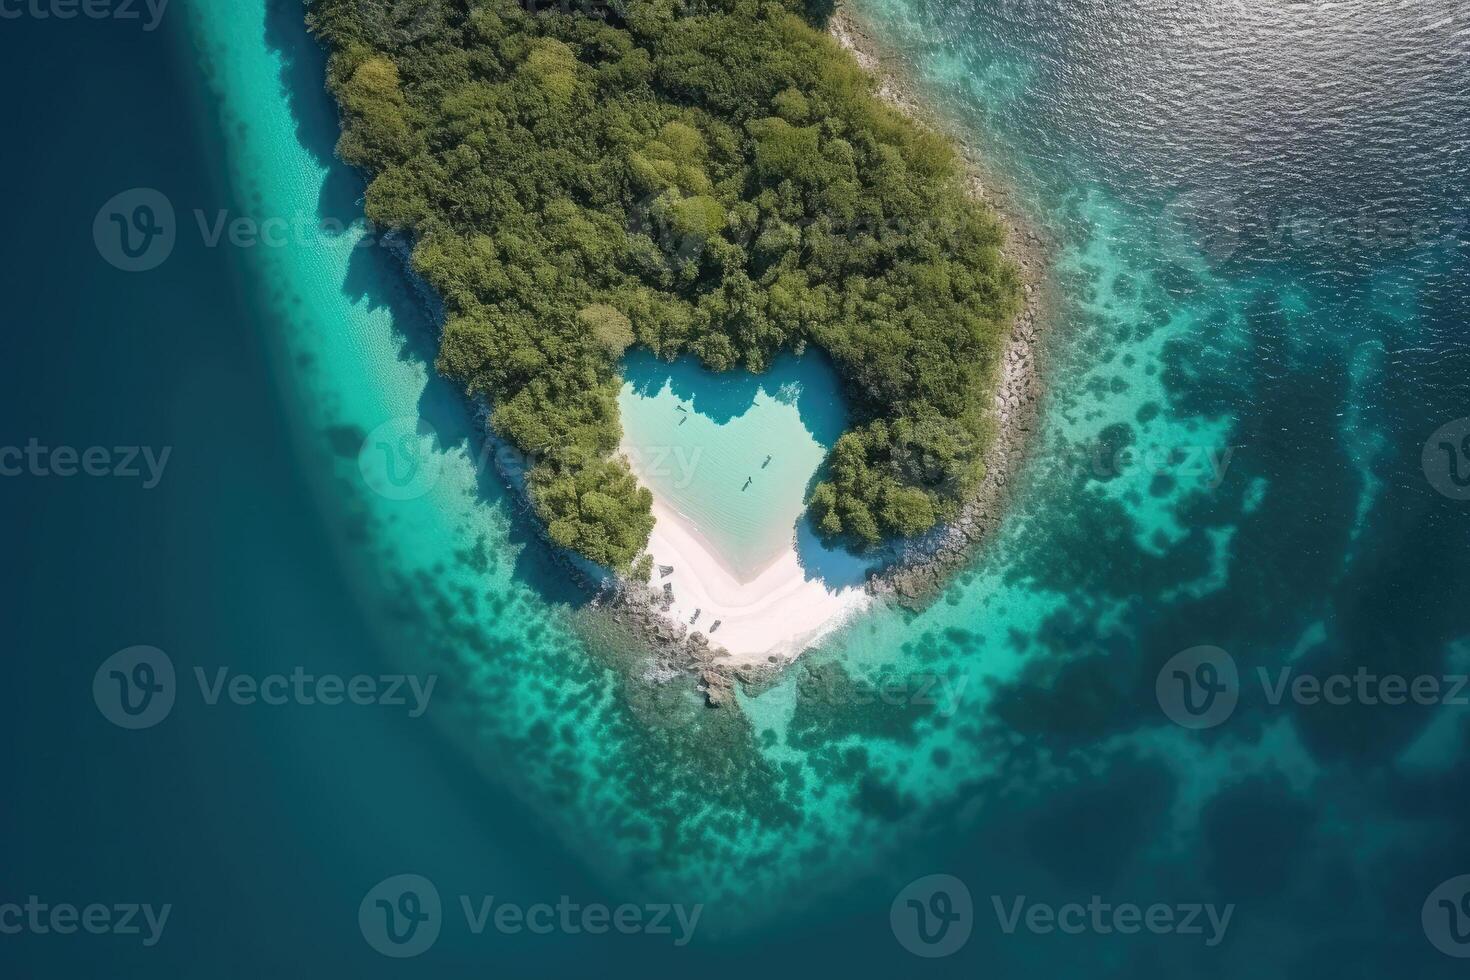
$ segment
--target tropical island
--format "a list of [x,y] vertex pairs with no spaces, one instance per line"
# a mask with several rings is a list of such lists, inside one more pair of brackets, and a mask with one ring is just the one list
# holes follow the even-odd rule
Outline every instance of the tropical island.
[[308,24],[329,49],[328,83],[342,110],[341,157],[367,174],[366,216],[379,227],[403,230],[413,242],[411,266],[444,303],[438,369],[491,406],[490,427],[528,456],[527,494],[552,541],[602,566],[647,581],[655,501],[622,454],[618,397],[624,356],[640,346],[667,360],[690,354],[711,371],[765,371],[782,352],[823,351],[837,374],[852,423],[833,444],[805,503],[820,536],[862,550],[954,520],[984,476],[998,373],[1021,298],[1020,278],[1001,252],[1005,234],[992,210],[969,193],[950,140],[902,114],[876,94],[874,77],[823,30],[831,9],[793,2],[641,0],[562,6],[495,0],[398,4],[385,0],[308,0]]

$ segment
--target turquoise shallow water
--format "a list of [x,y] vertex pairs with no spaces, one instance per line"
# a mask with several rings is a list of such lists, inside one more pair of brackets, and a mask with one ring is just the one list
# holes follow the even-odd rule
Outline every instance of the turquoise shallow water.
[[[9,513],[55,515],[18,533],[17,670],[3,715],[19,751],[7,815],[27,847],[7,854],[7,889],[178,902],[174,931],[157,950],[0,936],[20,975],[324,973],[564,975],[587,967],[637,975],[866,974],[1451,977],[1459,965],[1427,943],[1419,910],[1437,883],[1467,871],[1465,708],[1273,704],[1252,685],[1226,724],[1195,732],[1170,724],[1154,695],[1158,671],[1176,652],[1205,643],[1228,649],[1241,667],[1463,673],[1467,656],[1465,505],[1435,491],[1421,465],[1428,435],[1466,410],[1466,25],[1425,5],[997,4],[862,3],[859,9],[968,138],[987,150],[1058,244],[1059,315],[1037,448],[996,541],[923,613],[881,608],[846,627],[738,713],[707,711],[689,681],[662,679],[599,620],[547,556],[477,440],[475,417],[431,370],[433,331],[389,255],[359,226],[250,250],[186,248],[159,271],[127,279],[97,264],[87,237],[96,205],[121,188],[152,182],[188,208],[355,222],[362,185],[330,158],[336,122],[295,3],[177,3],[156,39],[26,21],[16,86],[79,43],[114,79],[92,119],[105,162],[44,104],[16,122],[80,162],[77,172],[16,204],[40,243],[5,268],[23,328],[10,331],[14,440],[177,441],[180,480],[137,500],[83,484],[4,483]],[[118,740],[84,698],[103,656],[138,641],[168,647],[179,664],[405,668],[442,675],[426,725],[389,715],[183,711],[142,740]],[[431,877],[444,895],[705,902],[698,940],[682,950],[643,936],[474,936],[450,930],[411,964],[383,960],[357,934],[356,905],[373,883],[403,871]],[[991,896],[1084,901],[1095,893],[1116,901],[1236,903],[1228,938],[1211,948],[1187,936],[1006,933],[988,912]],[[889,928],[889,903],[907,882],[937,872],[967,881],[977,909],[970,943],[946,960],[914,960]],[[200,92],[191,127],[173,121],[176,91]],[[55,164],[27,157],[14,181],[44,179]],[[390,470],[375,447],[418,446]]]
[[624,444],[637,469],[660,499],[690,522],[741,578],[752,578],[793,542],[809,486],[822,460],[846,424],[846,414],[832,369],[814,355],[781,357],[760,377],[742,371],[712,376],[689,357],[668,365],[645,352],[635,352],[624,365],[625,382],[619,400],[625,436]]

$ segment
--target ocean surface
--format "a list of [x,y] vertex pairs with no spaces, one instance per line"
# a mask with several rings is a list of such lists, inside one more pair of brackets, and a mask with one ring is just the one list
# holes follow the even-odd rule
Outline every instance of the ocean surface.
[[[738,711],[709,712],[691,681],[657,675],[553,563],[479,437],[480,421],[433,369],[434,327],[381,235],[361,224],[361,180],[332,159],[336,116],[294,0],[173,0],[158,19],[24,17],[0,19],[7,209],[0,447],[105,448],[111,475],[70,475],[59,453],[0,478],[7,548],[0,928],[6,902],[170,904],[161,936],[0,930],[4,976],[743,976],[1445,977],[1462,975],[1468,874],[1466,711],[1449,692],[1470,666],[1470,502],[1463,486],[1470,379],[1470,19],[1453,3],[950,3],[860,0],[854,10],[1055,243],[1055,315],[1040,431],[1001,532],[925,612],[880,608],[851,623]],[[459,897],[505,902],[703,906],[690,943],[669,934],[471,929]],[[219,672],[434,678],[428,707],[209,697]],[[406,873],[430,880],[443,901],[436,942],[411,961],[379,955],[368,927],[379,882]],[[157,649],[177,676],[172,710],[141,731],[115,723],[105,660],[139,644]],[[836,409],[790,412],[774,376],[740,394],[786,433],[769,467],[793,486],[831,438]],[[1284,676],[1435,678],[1435,704],[1280,694]],[[1176,909],[1175,927],[1060,929],[1013,911],[1077,902]],[[629,399],[720,400],[715,381],[635,362]],[[1176,927],[1192,906],[1232,910],[1225,929]],[[144,446],[167,465],[127,476]]]

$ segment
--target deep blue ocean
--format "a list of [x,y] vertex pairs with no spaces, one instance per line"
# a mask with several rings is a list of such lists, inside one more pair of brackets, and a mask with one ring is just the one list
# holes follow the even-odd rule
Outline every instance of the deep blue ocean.
[[[58,5],[0,5],[0,175],[9,191],[0,279],[0,507],[5,515],[5,683],[0,685],[0,977],[525,976],[1456,977],[1470,954],[1470,705],[1470,420],[1470,11],[1448,0],[1303,3],[857,0],[852,11],[944,121],[991,163],[990,190],[1026,210],[1053,253],[1045,406],[1010,512],[995,539],[929,610],[866,613],[734,711],[710,712],[687,680],[656,677],[561,575],[483,454],[473,415],[432,372],[433,328],[387,250],[361,244],[361,181],[331,159],[336,115],[321,86],[324,65],[293,0],[172,0],[156,18],[36,16]],[[209,703],[194,678],[233,675],[434,676],[439,687],[422,718],[397,705]],[[459,904],[701,905],[691,942],[654,932],[470,928]],[[437,940],[411,960],[379,955],[371,934],[381,884],[404,873],[432,881],[442,902]],[[156,726],[129,731],[106,708],[112,655],[140,645],[163,651],[177,674],[174,706]],[[384,492],[362,450],[428,422],[433,492]],[[65,933],[35,906],[170,906],[156,943],[109,927]],[[282,231],[280,245],[210,236],[220,214]],[[174,237],[166,260],[145,264],[164,224]]]

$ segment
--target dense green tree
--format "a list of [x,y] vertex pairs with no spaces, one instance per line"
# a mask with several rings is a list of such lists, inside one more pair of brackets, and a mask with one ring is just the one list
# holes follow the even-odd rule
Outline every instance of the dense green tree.
[[438,367],[492,404],[491,425],[535,460],[529,474],[532,501],[554,540],[611,567],[628,570],[647,542],[651,498],[617,457],[619,361],[637,343],[668,359],[691,352],[710,368],[764,370],[778,352],[816,346],[831,355],[848,400],[853,426],[836,444],[809,503],[820,533],[864,545],[921,532],[950,517],[981,477],[997,361],[1017,303],[1017,275],[1000,257],[1001,231],[990,213],[967,197],[952,148],[875,97],[872,79],[818,27],[831,8],[818,0],[618,0],[612,3],[518,4],[510,0],[307,0],[309,24],[331,51],[327,81],[342,109],[341,157],[369,174],[366,213],[376,224],[411,234],[414,269],[443,297],[446,314]]

